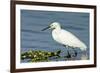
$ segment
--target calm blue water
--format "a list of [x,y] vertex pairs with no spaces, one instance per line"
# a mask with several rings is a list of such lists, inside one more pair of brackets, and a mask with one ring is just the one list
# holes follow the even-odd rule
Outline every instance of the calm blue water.
[[[40,49],[38,50],[54,51],[61,49],[62,53],[61,51],[61,56],[66,56],[67,54],[67,49],[65,48],[61,45],[54,41],[51,35],[51,30],[43,31],[41,31],[42,29],[46,27],[53,22],[55,22],[55,21],[60,23],[63,29],[64,29],[71,32],[75,35],[82,41],[86,44],[88,48],[86,52],[87,54],[88,60],[89,58],[89,13],[85,13],[73,12],[62,12],[48,11],[44,11],[28,10],[21,10],[21,52],[30,50],[31,49],[36,50]],[[79,50],[75,49],[78,51],[78,56],[73,60],[80,60],[82,55],[82,52],[78,49]],[[58,59],[61,60],[65,60],[63,59]],[[54,61],[53,59],[50,60]]]

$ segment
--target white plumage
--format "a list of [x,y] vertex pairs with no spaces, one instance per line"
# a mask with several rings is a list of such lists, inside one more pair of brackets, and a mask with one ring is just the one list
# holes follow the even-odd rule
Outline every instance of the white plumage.
[[53,28],[52,32],[52,36],[55,41],[63,45],[66,45],[66,47],[69,46],[75,48],[80,48],[82,50],[86,50],[87,46],[74,35],[70,32],[63,29],[61,29],[60,24],[57,22],[55,22],[50,25],[51,27],[52,28]]
[[[43,31],[49,28],[50,29],[52,29],[52,36],[55,41],[65,46],[65,47],[76,48],[80,48],[82,52],[83,51],[86,51],[87,47],[84,43],[73,34],[72,33],[61,28],[60,23],[56,22],[54,22],[50,24],[51,25],[47,27],[42,30]],[[76,52],[76,54],[77,54],[77,53]]]

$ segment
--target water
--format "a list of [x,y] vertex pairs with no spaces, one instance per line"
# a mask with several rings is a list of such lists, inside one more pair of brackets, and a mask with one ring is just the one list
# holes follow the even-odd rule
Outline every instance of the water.
[[[65,48],[60,44],[59,44],[53,40],[51,33],[51,30],[43,31],[45,32],[41,31],[41,30],[49,25],[53,22],[59,22],[61,24],[62,28],[73,33],[75,35],[82,41],[86,44],[88,48],[86,52],[87,54],[88,60],[89,58],[89,13],[84,13],[80,12],[82,13],[76,12],[64,12],[48,11],[44,11],[28,10],[21,10],[21,52],[31,50],[29,49],[36,50],[42,50],[51,51],[55,51],[60,49],[62,52],[61,51],[61,56],[66,56],[67,54],[67,49]],[[83,53],[84,56],[84,53],[79,50],[75,49],[78,51],[78,56],[72,60],[81,60],[82,54]],[[63,58],[58,59],[61,61],[62,60],[66,60]],[[53,59],[51,59],[51,61],[56,61]],[[72,50],[69,52],[73,52]]]

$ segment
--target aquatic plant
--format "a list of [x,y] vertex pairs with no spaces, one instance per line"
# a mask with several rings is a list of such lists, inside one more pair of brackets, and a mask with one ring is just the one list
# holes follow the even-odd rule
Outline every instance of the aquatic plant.
[[29,63],[30,62],[40,62],[49,61],[49,58],[52,57],[57,56],[55,57],[60,57],[61,50],[55,51],[57,52],[52,52],[40,50],[30,50],[26,52],[22,52],[21,54],[21,58],[22,60],[26,59],[30,59]]

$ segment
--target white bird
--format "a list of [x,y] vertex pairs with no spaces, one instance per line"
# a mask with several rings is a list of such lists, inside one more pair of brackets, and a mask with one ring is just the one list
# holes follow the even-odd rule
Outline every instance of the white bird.
[[[50,29],[52,29],[52,36],[55,41],[63,45],[67,48],[74,48],[72,49],[77,48],[78,48],[82,51],[86,51],[87,47],[84,43],[73,34],[70,32],[63,29],[61,29],[60,23],[56,22],[51,23],[48,27],[47,27],[42,30],[43,31],[49,28]],[[77,55],[76,51],[75,54]],[[69,52],[67,53],[69,54]],[[75,50],[74,49],[74,51],[75,51]],[[71,55],[69,55],[69,56],[70,56]]]

